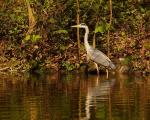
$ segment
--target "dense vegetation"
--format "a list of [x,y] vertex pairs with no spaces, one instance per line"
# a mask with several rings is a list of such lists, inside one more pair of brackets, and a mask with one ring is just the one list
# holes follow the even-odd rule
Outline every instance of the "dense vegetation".
[[139,2],[135,2],[131,0],[113,0],[111,5],[111,1],[101,0],[78,0],[74,1],[70,0],[1,0],[0,3],[0,49],[0,71],[8,70],[13,71],[28,71],[33,70],[44,71],[52,68],[56,70],[63,69],[71,70],[78,69],[81,64],[86,62],[86,57],[85,50],[83,44],[83,32],[85,31],[80,30],[80,34],[81,46],[77,40],[76,33],[76,29],[73,29],[69,26],[76,24],[80,21],[86,23],[90,28],[89,42],[92,43],[96,38],[96,47],[105,53],[109,52],[108,53],[110,58],[117,64],[119,64],[119,59],[124,60],[120,63],[123,65],[130,66],[130,71],[143,71],[148,73],[150,70],[150,61],[149,63],[150,55],[150,7],[146,5],[150,3]]

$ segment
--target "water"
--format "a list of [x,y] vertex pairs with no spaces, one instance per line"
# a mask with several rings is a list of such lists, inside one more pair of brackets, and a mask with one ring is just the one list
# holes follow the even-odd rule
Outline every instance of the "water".
[[61,74],[57,73],[52,73],[54,74],[43,76],[34,75],[27,76],[19,75],[1,75],[0,84],[0,120],[146,120],[150,119],[150,77],[132,76],[126,76],[121,75],[111,76],[107,81],[106,76],[101,75],[98,79],[96,75],[86,76],[80,73],[65,73]]

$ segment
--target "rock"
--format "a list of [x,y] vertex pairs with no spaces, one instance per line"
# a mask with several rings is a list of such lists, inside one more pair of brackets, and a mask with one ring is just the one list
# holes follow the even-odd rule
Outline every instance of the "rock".
[[122,74],[126,73],[129,73],[129,67],[125,65],[123,65],[119,67],[118,70],[119,73],[124,73]]

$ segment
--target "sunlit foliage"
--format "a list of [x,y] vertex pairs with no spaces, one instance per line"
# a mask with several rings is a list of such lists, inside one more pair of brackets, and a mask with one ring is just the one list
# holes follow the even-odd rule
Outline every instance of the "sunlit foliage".
[[[76,31],[71,29],[70,26],[76,24],[76,12],[77,6],[76,1],[68,0],[24,0],[2,0],[0,3],[1,10],[0,13],[1,17],[0,18],[0,45],[1,49],[0,51],[1,57],[0,61],[2,64],[11,59],[16,60],[20,66],[19,70],[32,70],[39,69],[42,71],[48,68],[53,68],[57,70],[63,68],[70,70],[74,69],[79,68],[79,64],[85,62],[85,51],[81,42],[81,52],[80,55],[81,59],[78,63],[77,54]],[[150,10],[146,3],[142,2],[143,1],[138,2],[130,0],[120,0],[122,1],[114,0],[112,2],[112,24],[110,27],[109,24],[110,11],[109,8],[109,1],[103,0],[79,0],[80,8],[80,22],[85,22],[90,28],[89,42],[92,43],[92,39],[94,34],[96,35],[96,42],[97,47],[101,50],[106,53],[107,51],[107,33],[110,29],[110,57],[115,59],[124,58],[128,61],[132,70],[139,70],[149,72],[150,45],[149,41],[150,31]],[[83,36],[84,35],[80,35],[81,41],[82,43]],[[84,33],[81,29],[80,34]],[[7,67],[6,65],[1,67]]]

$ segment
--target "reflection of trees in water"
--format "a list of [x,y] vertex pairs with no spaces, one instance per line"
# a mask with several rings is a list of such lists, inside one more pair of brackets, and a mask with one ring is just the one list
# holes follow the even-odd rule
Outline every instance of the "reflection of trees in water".
[[[21,76],[19,77],[10,77],[2,76],[0,83],[0,110],[10,114],[6,117],[11,117],[27,119],[36,120],[36,119],[51,120],[53,119],[58,120],[64,119],[68,120],[73,119],[85,120],[92,119],[115,119],[115,117],[131,120],[138,119],[147,119],[150,111],[149,100],[150,102],[150,78],[145,78],[145,79],[138,77],[129,77],[121,75],[116,77],[116,82],[114,79],[106,80],[106,78],[101,75],[99,79],[95,76],[90,76],[86,77],[78,74],[71,74],[73,75],[65,74],[61,75],[57,73],[45,77],[39,76],[28,76],[27,80],[26,78]],[[3,109],[4,105],[7,109]],[[15,114],[12,114],[13,110]]]
[[150,96],[149,91],[150,93],[149,88],[150,87],[148,83],[148,82],[150,79],[144,79],[144,78],[139,76],[135,77],[136,76],[129,78],[131,77],[123,76],[125,75],[121,75],[117,77],[119,79],[117,79],[118,81],[116,86],[119,86],[115,88],[112,100],[113,101],[112,105],[115,112],[113,113],[118,113],[120,116],[123,115],[122,118],[132,120],[136,119],[134,120],[140,119],[138,120],[149,118],[147,117],[149,108],[147,109],[149,102],[149,98]]

